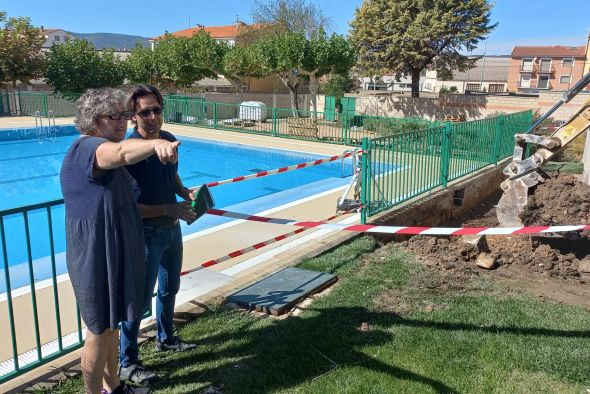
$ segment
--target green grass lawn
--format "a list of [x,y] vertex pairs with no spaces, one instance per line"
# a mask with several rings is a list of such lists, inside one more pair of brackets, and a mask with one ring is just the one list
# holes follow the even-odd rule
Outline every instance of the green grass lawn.
[[[372,238],[364,236],[319,257],[303,262],[300,267],[337,274],[339,280],[328,293],[314,300],[301,315],[283,319],[264,317],[223,306],[215,306],[179,330],[182,338],[200,343],[198,350],[184,354],[154,353],[152,340],[142,346],[141,356],[145,363],[165,378],[152,388],[159,393],[198,393],[212,384],[222,386],[225,393],[275,392],[330,393],[418,393],[441,392],[483,393],[586,393],[590,385],[590,314],[582,309],[545,301],[522,294],[512,293],[475,275],[457,277],[452,274],[423,267],[391,244],[380,249]],[[80,392],[82,386],[81,379],[68,379],[51,391],[58,393]],[[369,323],[369,331],[359,330],[363,322]]]

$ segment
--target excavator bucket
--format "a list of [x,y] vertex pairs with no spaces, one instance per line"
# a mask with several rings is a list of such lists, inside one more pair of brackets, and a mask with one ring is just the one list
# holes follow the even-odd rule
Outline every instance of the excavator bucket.
[[[548,111],[539,118],[527,133],[515,135],[515,147],[512,162],[502,171],[509,177],[500,185],[504,193],[496,207],[497,217],[501,227],[517,227],[522,226],[521,215],[528,202],[528,196],[538,183],[545,180],[540,171],[543,164],[583,133],[590,128],[590,99],[586,101],[580,109],[564,124],[560,127],[549,137],[531,134],[533,131],[561,105],[568,102],[590,83],[590,73],[588,73],[571,89]],[[539,148],[530,158],[525,158],[526,144],[536,144]]]
[[533,172],[525,179],[507,180],[503,182],[501,186],[504,192],[499,202],[496,207],[496,214],[501,227],[518,227],[523,226],[520,216],[527,204],[530,190],[537,184],[539,180],[534,178],[540,177],[539,173]]

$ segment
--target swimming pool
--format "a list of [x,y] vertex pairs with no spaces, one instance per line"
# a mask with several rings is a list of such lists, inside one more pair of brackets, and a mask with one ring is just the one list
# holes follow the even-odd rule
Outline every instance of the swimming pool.
[[[62,159],[73,140],[80,136],[73,126],[58,126],[50,132],[40,133],[35,129],[0,130],[0,211],[54,200],[62,198],[59,177]],[[291,202],[348,184],[352,170],[351,161],[347,159],[343,173],[340,160],[287,173],[219,186],[211,189],[217,207],[245,213],[254,213]],[[190,138],[180,137],[182,143],[179,149],[179,174],[185,185],[194,186],[322,158],[318,155]],[[28,284],[28,253],[26,245],[25,218],[21,214],[4,217],[4,221],[11,289]],[[46,209],[31,212],[28,216],[31,244],[31,257],[33,261],[35,281],[51,277],[48,223]],[[64,208],[62,204],[51,208],[52,226],[56,257],[57,275],[65,272]],[[184,236],[233,220],[206,215],[190,226],[183,223],[182,228]],[[0,267],[0,293],[6,292],[3,263]]]

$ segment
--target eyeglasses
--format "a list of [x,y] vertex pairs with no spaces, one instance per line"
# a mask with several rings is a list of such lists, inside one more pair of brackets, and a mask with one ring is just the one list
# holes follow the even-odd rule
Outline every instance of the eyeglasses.
[[109,115],[107,117],[112,120],[121,120],[119,119],[127,120],[131,120],[134,114],[133,111],[125,111],[123,112],[117,113]]
[[143,118],[149,117],[151,113],[152,113],[157,116],[157,115],[161,115],[163,111],[163,107],[154,107],[156,108],[147,109],[140,111],[137,112],[137,116],[138,115]]

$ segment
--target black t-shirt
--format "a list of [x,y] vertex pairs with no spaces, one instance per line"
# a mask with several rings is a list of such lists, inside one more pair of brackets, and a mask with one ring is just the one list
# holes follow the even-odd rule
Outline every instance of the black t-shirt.
[[[170,163],[162,164],[156,154],[155,154],[133,165],[125,166],[128,171],[138,183],[141,192],[137,203],[148,205],[156,205],[177,203],[175,190],[176,184],[176,176],[178,168],[178,162],[173,164]],[[177,140],[171,133],[161,130],[159,138],[172,142]],[[143,138],[136,128],[129,138]]]

